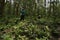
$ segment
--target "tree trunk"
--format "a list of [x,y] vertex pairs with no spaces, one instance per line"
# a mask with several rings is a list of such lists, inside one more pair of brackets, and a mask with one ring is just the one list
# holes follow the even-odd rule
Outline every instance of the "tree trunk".
[[3,16],[3,12],[4,8],[5,0],[0,0],[0,17]]

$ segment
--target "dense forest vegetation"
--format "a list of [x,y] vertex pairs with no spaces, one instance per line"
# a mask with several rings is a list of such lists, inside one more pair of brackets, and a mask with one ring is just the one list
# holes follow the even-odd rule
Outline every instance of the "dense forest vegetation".
[[[0,40],[60,40],[60,4],[59,0],[52,0],[54,1],[50,0],[47,4],[47,0],[0,0]],[[47,5],[48,4],[50,5]]]

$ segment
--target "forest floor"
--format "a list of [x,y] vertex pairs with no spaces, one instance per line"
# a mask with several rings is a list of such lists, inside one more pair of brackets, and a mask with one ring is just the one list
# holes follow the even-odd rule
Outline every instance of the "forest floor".
[[[20,40],[23,40],[24,39],[25,40],[28,40],[31,39],[31,40],[35,40],[33,37],[32,39],[30,38],[30,36],[35,37],[36,36],[36,40],[38,40],[39,36],[36,36],[36,35],[40,35],[40,34],[43,35],[41,36],[42,37],[42,36],[46,36],[46,37],[43,38],[44,40],[48,39],[48,36],[50,36],[50,32],[52,31],[48,28],[48,25],[47,26],[45,20],[43,20],[44,22],[42,22],[41,24],[39,20],[33,20],[33,19],[25,19],[25,20],[20,21],[20,18],[13,18],[13,19],[2,19],[0,20],[0,39],[3,39],[3,40],[10,40],[10,39],[13,40],[13,38],[16,38],[17,40],[19,40],[19,38],[22,38]],[[39,32],[37,34],[35,34],[35,32]],[[41,30],[45,30],[45,31],[41,31]],[[30,33],[33,32],[33,34]],[[42,21],[42,19],[40,19]],[[17,35],[18,37],[16,37]],[[45,34],[46,31],[46,34]],[[41,31],[41,33],[40,32]],[[30,35],[28,36],[28,35]],[[40,31],[39,30],[40,30]],[[42,34],[41,33],[42,33]],[[32,35],[33,35],[33,36]],[[35,36],[34,36],[35,35]],[[46,35],[47,35],[47,36]]]

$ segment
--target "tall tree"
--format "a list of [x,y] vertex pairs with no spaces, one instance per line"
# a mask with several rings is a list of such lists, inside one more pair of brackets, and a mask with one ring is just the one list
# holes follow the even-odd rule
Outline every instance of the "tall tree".
[[0,0],[0,16],[3,16],[3,12],[4,8],[5,0]]

